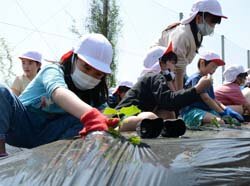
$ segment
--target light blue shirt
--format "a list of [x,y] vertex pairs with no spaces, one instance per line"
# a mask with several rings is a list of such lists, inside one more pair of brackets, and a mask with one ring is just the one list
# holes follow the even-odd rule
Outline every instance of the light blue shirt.
[[52,65],[48,65],[43,68],[39,72],[35,77],[29,84],[22,93],[19,97],[20,101],[28,108],[38,111],[44,111],[50,113],[65,113],[65,111],[55,104],[52,98],[52,94],[54,90],[60,87],[67,88],[68,90],[67,84],[65,83],[63,70],[61,69],[59,65],[54,64]]

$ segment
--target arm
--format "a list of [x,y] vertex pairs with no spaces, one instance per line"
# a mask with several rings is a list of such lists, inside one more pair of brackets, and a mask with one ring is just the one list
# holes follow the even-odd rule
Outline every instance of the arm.
[[65,88],[61,87],[58,88],[53,91],[52,96],[52,97],[56,104],[57,104],[63,109],[67,112],[71,114],[80,119],[81,116],[92,109],[92,107],[84,102],[80,99],[71,91]]
[[218,105],[216,101],[211,98],[207,93],[204,93],[200,94],[202,101],[208,105],[210,109],[214,110],[219,113],[223,112],[225,110],[223,109],[222,109],[220,105]]

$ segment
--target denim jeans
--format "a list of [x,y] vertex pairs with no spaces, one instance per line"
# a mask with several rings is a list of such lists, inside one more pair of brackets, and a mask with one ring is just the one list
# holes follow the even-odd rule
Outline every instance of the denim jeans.
[[55,141],[60,139],[71,138],[74,136],[78,135],[78,133],[83,127],[78,118],[75,117],[69,114],[54,114],[43,112],[45,113],[37,112],[34,110],[24,106],[16,96],[5,86],[0,84],[0,139],[4,139],[8,144],[19,147],[30,148]]

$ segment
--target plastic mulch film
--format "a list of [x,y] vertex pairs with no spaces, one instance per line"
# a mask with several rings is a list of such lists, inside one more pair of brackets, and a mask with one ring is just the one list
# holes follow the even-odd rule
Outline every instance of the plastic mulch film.
[[244,130],[234,129],[222,129],[218,130],[194,131],[188,131],[183,138],[162,138],[143,140],[147,145],[135,146],[121,139],[115,139],[108,134],[99,132],[93,133],[87,136],[85,140],[80,139],[74,140],[63,140],[32,149],[26,149],[13,153],[9,157],[0,159],[0,185],[49,185],[53,186],[60,185],[86,185],[91,186],[102,185],[125,185],[137,186],[150,185],[154,186],[163,185],[177,186],[206,185],[250,185],[250,132],[248,129]]

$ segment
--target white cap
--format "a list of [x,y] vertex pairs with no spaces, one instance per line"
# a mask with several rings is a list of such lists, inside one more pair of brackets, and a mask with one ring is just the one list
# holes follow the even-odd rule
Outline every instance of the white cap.
[[159,58],[162,57],[162,56],[166,50],[166,47],[159,46],[155,46],[151,48],[150,48],[147,53],[143,60],[143,64],[144,68],[141,73],[140,76],[142,76],[148,72],[160,72],[161,70],[159,63]]
[[80,42],[79,45],[74,48],[74,53],[76,53],[78,57],[87,63],[94,68],[101,71],[105,73],[111,73],[110,65],[112,61],[112,57],[113,53],[112,46],[108,40],[101,34],[97,34],[93,33],[91,34],[87,34],[82,37]]
[[223,83],[225,84],[234,82],[239,74],[244,73],[246,73],[246,77],[248,73],[249,75],[250,70],[249,69],[245,70],[243,66],[239,65],[231,65],[233,66],[229,66],[228,69],[227,67],[223,73],[224,81]]
[[20,56],[18,57],[21,59],[29,59],[37,62],[42,63],[42,56],[39,52],[33,51],[28,51],[24,53]]
[[215,63],[219,66],[221,66],[225,65],[225,62],[221,59],[219,55],[211,51],[205,51],[199,54],[201,60],[202,59],[203,59],[207,61],[211,61]]
[[216,0],[197,0],[193,5],[190,13],[188,17],[181,20],[181,24],[187,24],[191,22],[197,14],[199,12],[207,12],[213,15],[218,16],[223,18],[227,18],[227,17],[223,15],[222,10],[220,3]]
[[113,91],[112,94],[114,94],[118,91],[119,87],[124,86],[130,88],[132,88],[133,84],[133,82],[127,81],[120,81],[116,87]]

